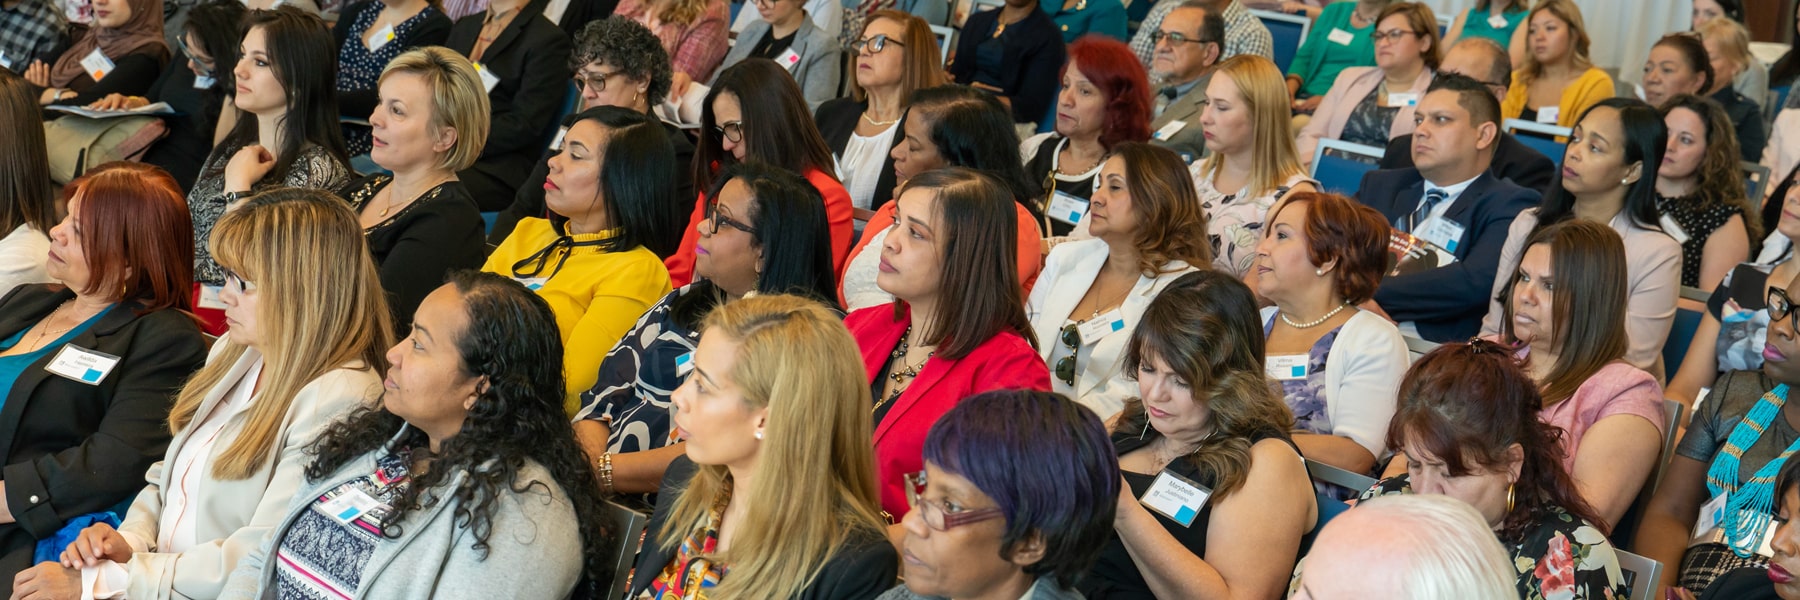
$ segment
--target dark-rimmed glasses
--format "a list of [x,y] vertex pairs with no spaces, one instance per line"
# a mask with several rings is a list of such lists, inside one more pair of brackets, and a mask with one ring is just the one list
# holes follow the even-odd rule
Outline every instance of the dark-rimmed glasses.
[[1374,31],[1370,33],[1371,40],[1375,43],[1380,43],[1388,39],[1393,39],[1397,41],[1402,37],[1408,35],[1423,35],[1419,32],[1400,29],[1393,29],[1385,31]]
[[706,205],[704,216],[710,226],[712,232],[716,234],[720,227],[728,227],[756,236],[759,231],[754,227],[724,215],[718,208],[718,202],[711,202]]
[[1766,298],[1767,310],[1771,324],[1786,318],[1793,317],[1789,325],[1800,331],[1800,316],[1796,316],[1792,301],[1783,289],[1771,287]]
[[178,46],[183,55],[187,57],[190,63],[194,66],[198,76],[203,77],[211,77],[215,68],[210,63],[214,60],[210,57],[203,57],[193,51],[186,39],[186,34],[176,37]]
[[965,509],[953,506],[944,501],[932,501],[923,497],[927,482],[927,476],[925,470],[904,476],[907,501],[912,509],[920,512],[929,528],[942,532],[961,526],[1001,517],[1003,512],[997,506],[977,509]]
[[1154,46],[1166,40],[1172,45],[1184,43],[1192,43],[1197,44],[1212,43],[1213,40],[1189,37],[1185,34],[1178,32],[1171,32],[1159,30],[1151,33],[1150,39],[1153,47]]
[[904,48],[905,44],[897,40],[890,38],[885,34],[878,34],[874,36],[860,39],[851,43],[850,48],[854,53],[862,54],[866,48],[869,55],[877,54],[883,51],[887,44],[893,44]]
[[735,143],[742,142],[743,135],[742,120],[734,120],[713,127],[714,131],[720,134],[725,138]]
[[596,75],[585,74],[579,72],[575,74],[574,81],[578,90],[583,92],[590,88],[597,93],[604,92],[606,88],[607,82],[610,78],[623,74],[623,71],[615,71],[611,73],[603,73]]

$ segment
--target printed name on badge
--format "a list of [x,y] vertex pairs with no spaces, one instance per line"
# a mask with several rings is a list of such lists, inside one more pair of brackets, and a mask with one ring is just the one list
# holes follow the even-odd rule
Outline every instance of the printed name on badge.
[[1185,527],[1191,526],[1199,512],[1211,495],[1211,490],[1188,479],[1165,469],[1153,482],[1151,486],[1140,500],[1142,504],[1151,510]]
[[91,385],[96,385],[103,381],[120,361],[118,357],[79,347],[72,344],[65,344],[45,368],[49,372],[72,380]]

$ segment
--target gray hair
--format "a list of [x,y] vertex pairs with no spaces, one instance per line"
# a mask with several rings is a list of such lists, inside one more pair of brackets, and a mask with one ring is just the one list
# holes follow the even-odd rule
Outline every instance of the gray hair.
[[[1379,497],[1361,502],[1356,507],[1333,520],[1323,531],[1320,537],[1358,536],[1329,545],[1325,553],[1314,551],[1306,560],[1315,563],[1326,560],[1354,561],[1362,570],[1390,572],[1388,580],[1399,583],[1388,597],[1398,600],[1435,600],[1445,598],[1473,600],[1517,600],[1516,574],[1509,556],[1490,527],[1470,505],[1444,495],[1416,494]],[[1368,550],[1367,554],[1355,557],[1338,555],[1331,546],[1341,551]],[[1372,538],[1361,534],[1371,530],[1383,531],[1384,535]],[[1383,556],[1386,560],[1370,560],[1367,555]]]

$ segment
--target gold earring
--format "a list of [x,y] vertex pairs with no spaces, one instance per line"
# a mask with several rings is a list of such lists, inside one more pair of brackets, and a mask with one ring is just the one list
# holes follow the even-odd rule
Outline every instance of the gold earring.
[[1510,483],[1507,491],[1506,508],[1506,512],[1510,514],[1514,510],[1515,504],[1515,500],[1514,493],[1516,484]]

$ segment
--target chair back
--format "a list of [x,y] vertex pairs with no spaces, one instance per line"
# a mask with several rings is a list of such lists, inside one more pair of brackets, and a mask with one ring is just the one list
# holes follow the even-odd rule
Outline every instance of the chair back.
[[955,41],[956,30],[947,26],[941,25],[930,25],[930,29],[936,37],[940,52],[940,66],[947,63],[949,55]]
[[1630,591],[1629,598],[1633,600],[1655,600],[1653,595],[1658,584],[1663,567],[1661,563],[1646,557],[1615,548],[1614,552]]
[[1763,195],[1767,192],[1771,174],[1769,168],[1757,163],[1746,161],[1740,161],[1741,168],[1744,174],[1746,187],[1746,198],[1755,206],[1761,206],[1763,202]]
[[1502,125],[1503,131],[1514,134],[1515,138],[1526,145],[1542,153],[1557,166],[1561,166],[1566,148],[1566,141],[1571,132],[1570,128],[1518,119],[1505,119]]
[[1439,343],[1409,336],[1402,336],[1409,350],[1410,360],[1415,362],[1425,354],[1435,349],[1440,345]]
[[1249,11],[1257,17],[1270,32],[1273,44],[1273,61],[1283,73],[1287,72],[1310,28],[1311,20],[1304,16],[1258,9],[1253,9]]
[[614,546],[604,549],[605,553],[611,557],[610,563],[613,567],[613,590],[609,596],[616,597],[624,595],[629,584],[629,575],[634,565],[649,519],[648,515],[612,501],[607,501],[602,513],[607,529],[618,533],[618,537]]
[[1377,168],[1385,149],[1330,139],[1321,139],[1315,151],[1310,175],[1319,185],[1323,191],[1350,196],[1357,192],[1363,175]]

